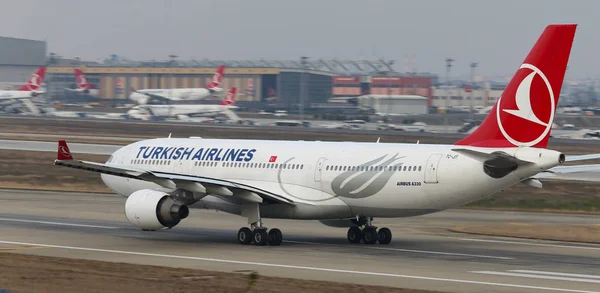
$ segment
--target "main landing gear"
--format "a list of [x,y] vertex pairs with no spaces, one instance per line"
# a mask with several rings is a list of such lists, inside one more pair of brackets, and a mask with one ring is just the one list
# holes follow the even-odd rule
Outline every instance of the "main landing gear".
[[392,239],[392,235],[391,230],[385,227],[378,230],[377,231],[377,227],[371,225],[372,218],[368,217],[360,216],[354,221],[358,226],[350,227],[347,234],[347,238],[350,243],[360,243],[361,241],[367,244],[374,244],[378,242],[381,244],[389,244]]
[[240,228],[237,234],[237,239],[240,244],[248,244],[252,243],[259,246],[263,246],[267,244],[274,246],[279,246],[282,242],[282,233],[279,229],[275,228],[269,230],[263,226],[260,216],[260,212],[258,204],[244,204],[242,207],[242,216],[248,217],[248,222],[251,228],[245,227]]

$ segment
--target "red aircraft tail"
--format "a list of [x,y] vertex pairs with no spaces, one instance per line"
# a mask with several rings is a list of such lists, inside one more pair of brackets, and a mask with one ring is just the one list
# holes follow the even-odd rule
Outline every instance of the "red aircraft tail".
[[39,67],[36,72],[32,74],[25,84],[18,89],[20,91],[35,91],[39,89],[42,83],[45,76],[46,71],[46,67]]
[[496,103],[482,123],[473,133],[456,143],[456,145],[466,145],[482,147],[508,147],[521,146],[545,148],[547,146],[571,49],[576,29],[576,24],[548,25],[522,64],[517,71]]
[[222,101],[221,100],[220,105],[229,106],[233,106],[235,105],[235,101],[237,90],[236,86],[235,88],[234,86],[224,97]]
[[71,152],[65,140],[59,140],[58,143],[57,160],[73,160],[73,158],[71,154]]
[[74,68],[75,78],[76,76],[76,81],[78,88],[83,89],[94,89],[94,86],[90,83],[82,70],[78,68]]
[[213,76],[211,81],[207,86],[208,89],[219,88],[221,87],[221,82],[222,84],[224,73],[225,67],[226,66],[222,65],[220,66],[219,66]]

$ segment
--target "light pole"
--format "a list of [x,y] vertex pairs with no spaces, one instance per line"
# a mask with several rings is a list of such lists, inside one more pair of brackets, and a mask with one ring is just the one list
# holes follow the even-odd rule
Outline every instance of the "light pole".
[[176,60],[175,60],[178,56],[174,54],[170,54],[172,55],[169,55],[170,63],[171,71],[170,69],[169,84],[169,91],[170,89],[169,95],[172,99],[173,80],[174,73],[174,69],[176,62]]
[[[388,84],[387,83],[388,91],[387,89],[388,95],[388,99],[386,107],[386,112],[385,121],[386,123],[390,123],[390,111],[391,105],[393,101],[391,85],[392,85],[392,77],[391,77],[395,71],[391,70],[387,70],[386,73]],[[386,64],[390,67],[396,62],[392,60],[391,60]]]
[[449,78],[450,74],[450,70],[452,66],[452,62],[456,60],[450,58],[446,58],[446,92],[445,111],[444,115],[445,119],[445,125],[448,126],[448,115],[450,95],[450,90],[449,92],[450,84],[450,80]]
[[310,58],[306,56],[301,56],[301,64],[302,70],[301,68],[300,85],[300,109],[299,107],[300,115],[300,120],[303,121],[304,109],[304,96],[307,92],[305,88],[305,71],[307,68],[307,60]]
[[470,65],[471,70],[471,74],[470,91],[471,89],[470,98],[470,112],[469,119],[471,120],[473,119],[472,114],[473,116],[473,108],[474,100],[473,102],[474,96],[474,82],[475,84],[474,77],[474,71],[478,64],[477,62],[472,62]]

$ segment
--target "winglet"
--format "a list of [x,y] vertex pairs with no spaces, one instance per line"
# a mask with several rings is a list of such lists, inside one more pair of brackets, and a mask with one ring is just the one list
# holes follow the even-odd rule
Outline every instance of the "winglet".
[[65,140],[59,140],[58,143],[57,160],[73,160],[73,158],[70,151],[68,146]]

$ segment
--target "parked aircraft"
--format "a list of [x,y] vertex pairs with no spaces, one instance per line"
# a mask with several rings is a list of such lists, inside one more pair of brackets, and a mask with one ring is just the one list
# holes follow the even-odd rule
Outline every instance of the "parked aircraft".
[[221,84],[223,80],[225,66],[221,65],[217,69],[213,76],[211,81],[206,88],[180,88],[158,89],[131,89],[133,90],[129,98],[140,105],[149,104],[169,104],[174,101],[200,100],[205,99],[211,96],[219,94],[222,92]]

